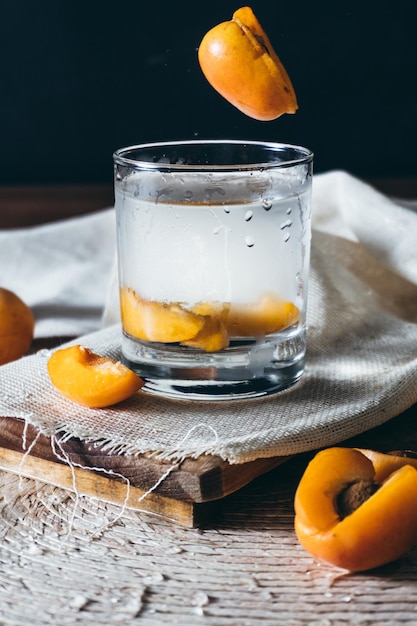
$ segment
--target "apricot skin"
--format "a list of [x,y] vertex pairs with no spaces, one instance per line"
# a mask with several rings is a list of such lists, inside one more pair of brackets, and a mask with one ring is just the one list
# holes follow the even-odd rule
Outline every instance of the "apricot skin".
[[13,292],[0,287],[0,366],[18,359],[26,354],[33,340],[34,326],[34,317],[30,308]]
[[[403,458],[401,465],[397,459],[386,474],[383,470],[384,463],[378,460],[384,455],[376,454],[380,468],[373,466],[370,454],[362,454],[360,450],[344,448],[329,448],[318,453],[309,464],[299,484],[295,497],[295,531],[302,546],[316,558],[350,571],[362,571],[375,568],[395,560],[404,555],[417,541],[417,470]],[[335,504],[337,495],[346,487],[359,480],[374,480],[378,474],[384,477],[377,491],[345,518],[340,518]]]
[[261,121],[273,120],[285,113],[295,113],[298,107],[293,85],[283,65],[274,50],[265,32],[250,7],[242,7],[233,14],[232,20],[219,24],[213,28],[203,37],[198,50],[198,58],[202,72],[213,88],[235,107],[248,116]]
[[121,363],[98,355],[82,345],[75,345],[55,351],[49,360],[47,366],[50,379],[52,383],[63,396],[79,404],[92,408],[102,408],[116,404],[130,397],[140,389],[144,383],[135,373]]

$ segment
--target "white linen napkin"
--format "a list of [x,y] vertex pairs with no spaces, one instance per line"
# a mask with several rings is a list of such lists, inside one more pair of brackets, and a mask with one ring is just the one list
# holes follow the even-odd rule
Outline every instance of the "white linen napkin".
[[[306,370],[302,381],[290,389],[267,398],[226,403],[182,402],[147,396],[141,392],[119,406],[100,410],[85,409],[61,397],[52,387],[46,371],[47,355],[43,352],[0,367],[0,415],[21,417],[52,438],[58,433],[104,444],[110,450],[129,453],[150,452],[169,459],[197,456],[206,453],[218,455],[232,463],[240,463],[268,456],[285,456],[334,444],[381,424],[417,403],[417,204],[393,201],[345,172],[330,172],[315,177],[313,188],[313,225],[311,271],[309,292]],[[76,340],[98,352],[116,358],[120,357],[120,332],[117,284],[114,280],[114,224],[111,210],[56,226],[63,239],[68,226],[83,239],[81,259],[73,260],[69,245],[61,268],[59,242],[53,241],[44,274],[40,260],[35,275],[27,270],[26,279],[31,281],[28,297],[41,292],[50,305],[49,326],[53,328],[54,285],[62,323],[70,318],[76,300],[77,317],[72,328],[81,328],[79,316],[86,301],[88,310],[101,308],[107,324],[114,324]],[[109,238],[108,250],[103,251],[105,236],[97,242],[98,222]],[[30,231],[32,237],[45,232],[42,228]],[[0,246],[0,268],[5,260]],[[67,288],[57,291],[62,279]],[[19,254],[30,255],[31,246]],[[92,325],[100,326],[97,314]],[[52,289],[45,285],[41,282],[50,280]],[[20,285],[24,287],[25,278],[20,276]],[[32,267],[29,257],[25,267]],[[36,302],[39,307],[43,302],[40,297]]]
[[115,224],[113,208],[91,214],[34,227],[0,231],[0,286],[16,293],[32,309],[36,319],[35,338],[78,336],[100,328],[103,309],[106,300],[110,273],[114,258],[115,242]]

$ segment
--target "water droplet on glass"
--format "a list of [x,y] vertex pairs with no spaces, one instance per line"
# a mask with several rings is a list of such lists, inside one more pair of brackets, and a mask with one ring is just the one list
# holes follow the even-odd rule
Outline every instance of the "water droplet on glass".
[[286,214],[289,215],[292,213],[292,208],[290,207],[286,210]]
[[252,219],[253,215],[253,211],[249,210],[248,210],[245,215],[245,221],[250,221]]
[[267,199],[263,199],[262,204],[263,208],[267,211],[269,211],[270,210],[272,206],[272,202],[271,201]]
[[224,208],[224,212],[227,214],[231,213],[230,212],[230,207],[226,206]]
[[214,228],[212,232],[213,232],[214,235],[220,234],[219,233],[221,229],[221,228],[222,227],[218,226]]
[[290,238],[290,233],[288,232],[286,232],[284,236],[284,242],[288,242]]
[[248,248],[249,247],[253,247],[255,245],[255,241],[254,241],[253,237],[249,236],[245,236],[245,242]]
[[297,295],[299,296],[303,294],[304,288],[304,282],[302,274],[299,271],[296,275]]
[[292,221],[289,219],[285,221],[280,225],[280,229],[283,230],[286,228],[290,228],[292,225]]

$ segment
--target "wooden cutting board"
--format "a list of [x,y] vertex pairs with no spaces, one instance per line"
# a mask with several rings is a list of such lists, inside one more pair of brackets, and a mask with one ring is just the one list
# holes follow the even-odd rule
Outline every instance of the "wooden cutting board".
[[[232,466],[216,456],[206,456],[196,459],[187,459],[177,467],[168,462],[155,460],[144,455],[135,456],[108,454],[99,447],[74,438],[61,444],[64,452],[74,465],[73,468],[56,458],[48,438],[40,435],[31,448],[37,434],[36,429],[30,426],[25,429],[23,420],[9,417],[0,417],[0,470],[9,471],[112,503],[158,515],[187,527],[200,527],[207,524],[213,507],[219,500],[236,491],[256,478],[284,463],[290,457],[275,457]],[[416,454],[417,448],[417,404],[407,411],[378,427],[339,444],[383,451],[401,450]],[[316,452],[305,453],[305,463]],[[127,491],[127,479],[131,485]],[[30,454],[24,451],[30,449]]]
[[22,476],[32,478],[86,495],[130,508],[154,513],[188,527],[200,527],[210,513],[210,503],[223,498],[247,484],[260,475],[276,467],[285,461],[286,457],[260,459],[243,464],[232,465],[216,456],[203,456],[197,459],[187,459],[178,465],[141,455],[136,456],[107,453],[99,446],[76,439],[59,442],[63,453],[71,463],[58,459],[52,448],[49,438],[38,434],[34,426],[25,427],[24,421],[9,417],[0,417],[0,469],[17,473]]

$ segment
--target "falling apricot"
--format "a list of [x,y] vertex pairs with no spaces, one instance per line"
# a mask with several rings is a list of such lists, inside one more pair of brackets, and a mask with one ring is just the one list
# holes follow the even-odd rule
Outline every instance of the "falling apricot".
[[144,383],[135,373],[121,363],[96,354],[84,346],[75,345],[55,351],[50,358],[47,365],[49,376],[52,383],[63,396],[79,404],[92,408],[102,408],[116,404],[130,397],[140,389]]
[[19,358],[25,355],[29,348],[33,339],[34,327],[34,317],[30,308],[14,293],[4,288],[0,288],[0,365],[6,364]]
[[295,113],[298,107],[293,85],[282,63],[272,47],[268,37],[250,7],[239,8],[233,15],[232,20],[218,24],[203,37],[198,50],[199,63],[205,77],[215,90],[243,113],[255,119],[265,121],[275,119],[285,113]]

